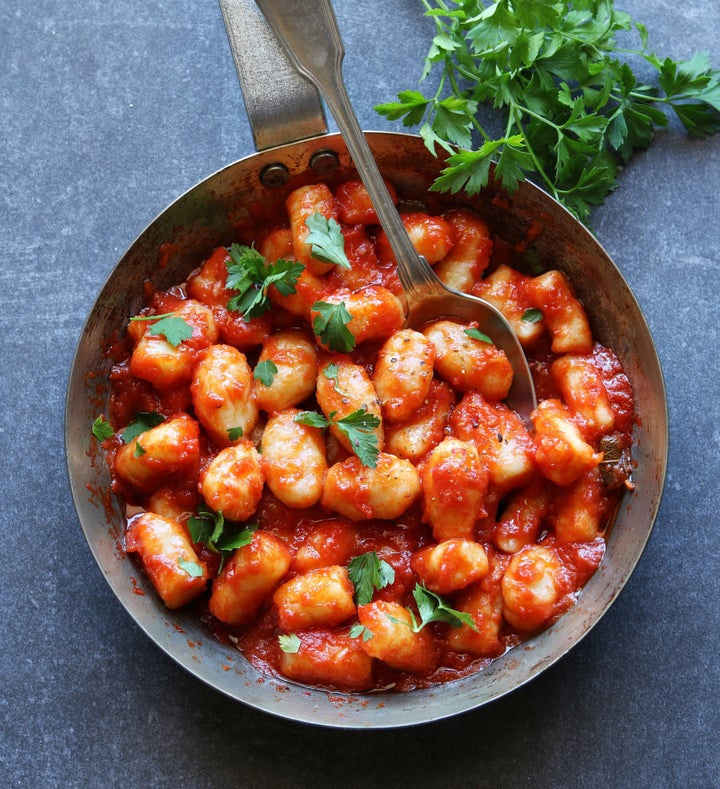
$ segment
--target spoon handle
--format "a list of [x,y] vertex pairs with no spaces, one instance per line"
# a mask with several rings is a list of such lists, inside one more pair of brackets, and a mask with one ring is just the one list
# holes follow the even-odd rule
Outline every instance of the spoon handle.
[[338,125],[352,159],[364,183],[397,261],[399,278],[407,297],[409,306],[426,296],[438,294],[441,288],[429,264],[415,250],[389,193],[352,107],[342,76],[344,49],[333,8],[329,0],[313,0],[307,3],[294,0],[256,0],[269,25],[285,49],[288,56],[300,73],[314,84],[323,97]]

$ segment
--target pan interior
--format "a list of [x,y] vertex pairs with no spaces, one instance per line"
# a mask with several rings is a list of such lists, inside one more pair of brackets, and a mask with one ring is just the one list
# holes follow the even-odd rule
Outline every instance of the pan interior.
[[[632,384],[638,413],[633,453],[635,490],[622,500],[601,566],[582,591],[577,604],[549,629],[505,654],[482,672],[435,688],[402,694],[384,693],[351,696],[314,689],[260,675],[238,652],[214,639],[190,613],[167,611],[122,548],[124,515],[121,503],[109,495],[110,481],[105,462],[90,431],[93,420],[104,411],[108,393],[108,344],[127,320],[143,306],[142,283],[147,279],[161,289],[183,280],[215,247],[233,242],[238,229],[253,223],[257,206],[280,207],[291,189],[320,180],[338,182],[355,175],[339,135],[324,136],[258,153],[232,164],[199,183],[160,214],[129,247],[103,287],[81,333],[68,385],[65,428],[67,466],[76,509],[90,548],[102,572],[123,606],[156,644],[188,671],[228,696],[281,717],[326,726],[345,728],[390,728],[440,719],[483,705],[523,685],[559,659],[597,623],[628,580],[648,540],[660,502],[667,463],[667,411],[662,374],[654,345],[640,308],[623,277],[593,236],[544,192],[525,182],[510,199],[491,187],[476,198],[452,199],[427,191],[443,164],[429,154],[420,138],[405,134],[367,133],[369,143],[385,177],[393,182],[402,198],[427,200],[431,211],[454,206],[472,208],[487,219],[495,234],[514,244],[526,238],[529,226],[539,223],[542,229],[532,248],[540,260],[567,273],[590,318],[596,338],[616,351]],[[287,182],[274,188],[262,185],[262,170],[279,164],[288,172]],[[328,160],[325,151],[335,151],[339,167],[321,177],[308,163]]]

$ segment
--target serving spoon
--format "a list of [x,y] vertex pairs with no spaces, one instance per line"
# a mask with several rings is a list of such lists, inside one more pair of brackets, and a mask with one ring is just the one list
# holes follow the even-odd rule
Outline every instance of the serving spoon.
[[406,327],[416,327],[434,318],[445,317],[476,322],[480,331],[491,338],[496,347],[504,351],[513,369],[513,379],[506,401],[530,425],[530,415],[536,406],[535,391],[528,363],[516,334],[499,310],[484,300],[449,288],[440,280],[426,260],[415,250],[384,182],[351,104],[342,76],[342,63],[345,53],[336,18],[330,0],[255,0],[258,6],[295,68],[315,86],[326,102],[336,122],[360,177],[365,186],[396,259],[398,276],[407,300]]

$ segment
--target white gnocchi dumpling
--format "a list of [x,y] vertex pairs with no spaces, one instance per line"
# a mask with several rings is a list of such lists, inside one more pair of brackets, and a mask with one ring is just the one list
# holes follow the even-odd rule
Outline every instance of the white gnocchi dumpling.
[[249,436],[258,421],[259,411],[253,395],[252,371],[244,354],[231,345],[213,345],[205,351],[195,367],[190,388],[194,408],[199,421],[218,447],[224,447],[237,443],[245,437]]
[[325,442],[321,429],[297,422],[300,411],[296,409],[287,409],[273,414],[269,419],[262,434],[261,449],[261,466],[264,480],[274,495],[285,505],[295,508],[307,508],[318,502],[322,494],[327,468]]
[[216,512],[221,512],[226,519],[242,522],[250,518],[255,512],[262,496],[264,483],[260,455],[251,441],[246,439],[235,445],[221,450],[201,475],[199,483],[200,492],[209,507]]

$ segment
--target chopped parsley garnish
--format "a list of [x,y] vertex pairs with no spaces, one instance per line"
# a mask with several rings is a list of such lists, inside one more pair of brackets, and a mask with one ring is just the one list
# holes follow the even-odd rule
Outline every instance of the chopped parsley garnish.
[[329,426],[330,422],[324,415],[316,411],[302,411],[295,416],[294,421],[307,426],[323,429]]
[[350,638],[355,638],[362,637],[363,641],[368,641],[372,639],[373,633],[366,627],[359,623],[357,623],[351,627],[348,634]]
[[339,368],[336,363],[331,362],[324,367],[323,373],[326,378],[335,382],[336,387],[338,383]]
[[255,248],[233,244],[229,249],[230,261],[227,265],[228,274],[225,287],[238,292],[229,301],[227,305],[228,310],[239,312],[248,320],[263,314],[272,306],[268,294],[270,286],[274,285],[281,294],[286,296],[296,293],[296,284],[304,268],[301,263],[281,259],[270,264]]
[[197,544],[205,544],[210,551],[221,554],[221,561],[218,573],[222,568],[226,559],[232,551],[250,544],[257,527],[256,525],[249,525],[237,532],[227,531],[227,524],[221,512],[216,513],[205,507],[201,507],[196,514],[190,517],[188,521],[188,527],[192,541]]
[[352,319],[343,301],[335,304],[317,300],[310,309],[317,314],[313,321],[313,332],[329,350],[344,353],[348,353],[354,349],[356,342],[354,335],[348,330],[347,325]]
[[413,597],[417,605],[420,618],[419,622],[412,611],[409,611],[412,621],[412,628],[414,632],[419,632],[428,624],[432,622],[444,622],[456,629],[464,624],[477,632],[478,629],[471,615],[451,608],[441,597],[421,584],[417,583],[413,591]]
[[203,569],[198,563],[181,559],[178,559],[178,564],[189,576],[194,577],[203,577]]
[[156,412],[136,412],[135,417],[121,433],[121,437],[124,443],[129,443],[143,433],[164,422],[164,417]]
[[278,637],[279,646],[282,651],[289,654],[294,654],[299,651],[301,644],[300,638],[294,633],[289,634],[280,634]]
[[375,551],[371,551],[353,558],[348,565],[348,575],[355,588],[355,600],[357,605],[365,605],[371,601],[374,593],[393,583],[395,579],[395,572],[392,566],[379,558]]
[[351,268],[350,263],[345,252],[344,238],[339,224],[332,218],[327,218],[318,211],[308,217],[305,223],[310,231],[305,240],[311,247],[311,256],[322,262],[339,265],[345,268]]
[[99,416],[94,420],[92,427],[92,433],[98,441],[102,442],[110,438],[114,435],[114,431],[111,425],[105,420],[103,416]]
[[493,342],[491,338],[485,334],[481,332],[476,328],[468,328],[463,331],[468,337],[479,340],[487,344],[493,345]]
[[147,330],[147,334],[154,336],[163,336],[168,343],[174,347],[178,347],[181,342],[193,336],[193,327],[183,319],[171,313],[166,313],[161,315],[135,316],[128,319],[131,321],[155,321]]
[[542,321],[543,317],[542,310],[535,308],[529,308],[524,311],[521,320],[531,323],[537,323]]
[[278,370],[278,368],[272,360],[268,359],[258,363],[254,370],[254,378],[262,383],[265,387],[270,387]]
[[333,390],[342,397],[348,396],[339,387],[339,366],[335,363],[331,362],[324,367],[323,372],[324,377],[333,382]]
[[336,426],[347,438],[353,450],[365,467],[376,468],[379,451],[377,435],[373,430],[381,425],[378,417],[368,412],[366,407],[362,406],[344,417],[336,419],[336,411],[331,412],[328,417],[314,411],[305,411],[296,415],[294,421],[309,426],[319,428],[325,428],[332,424]]

